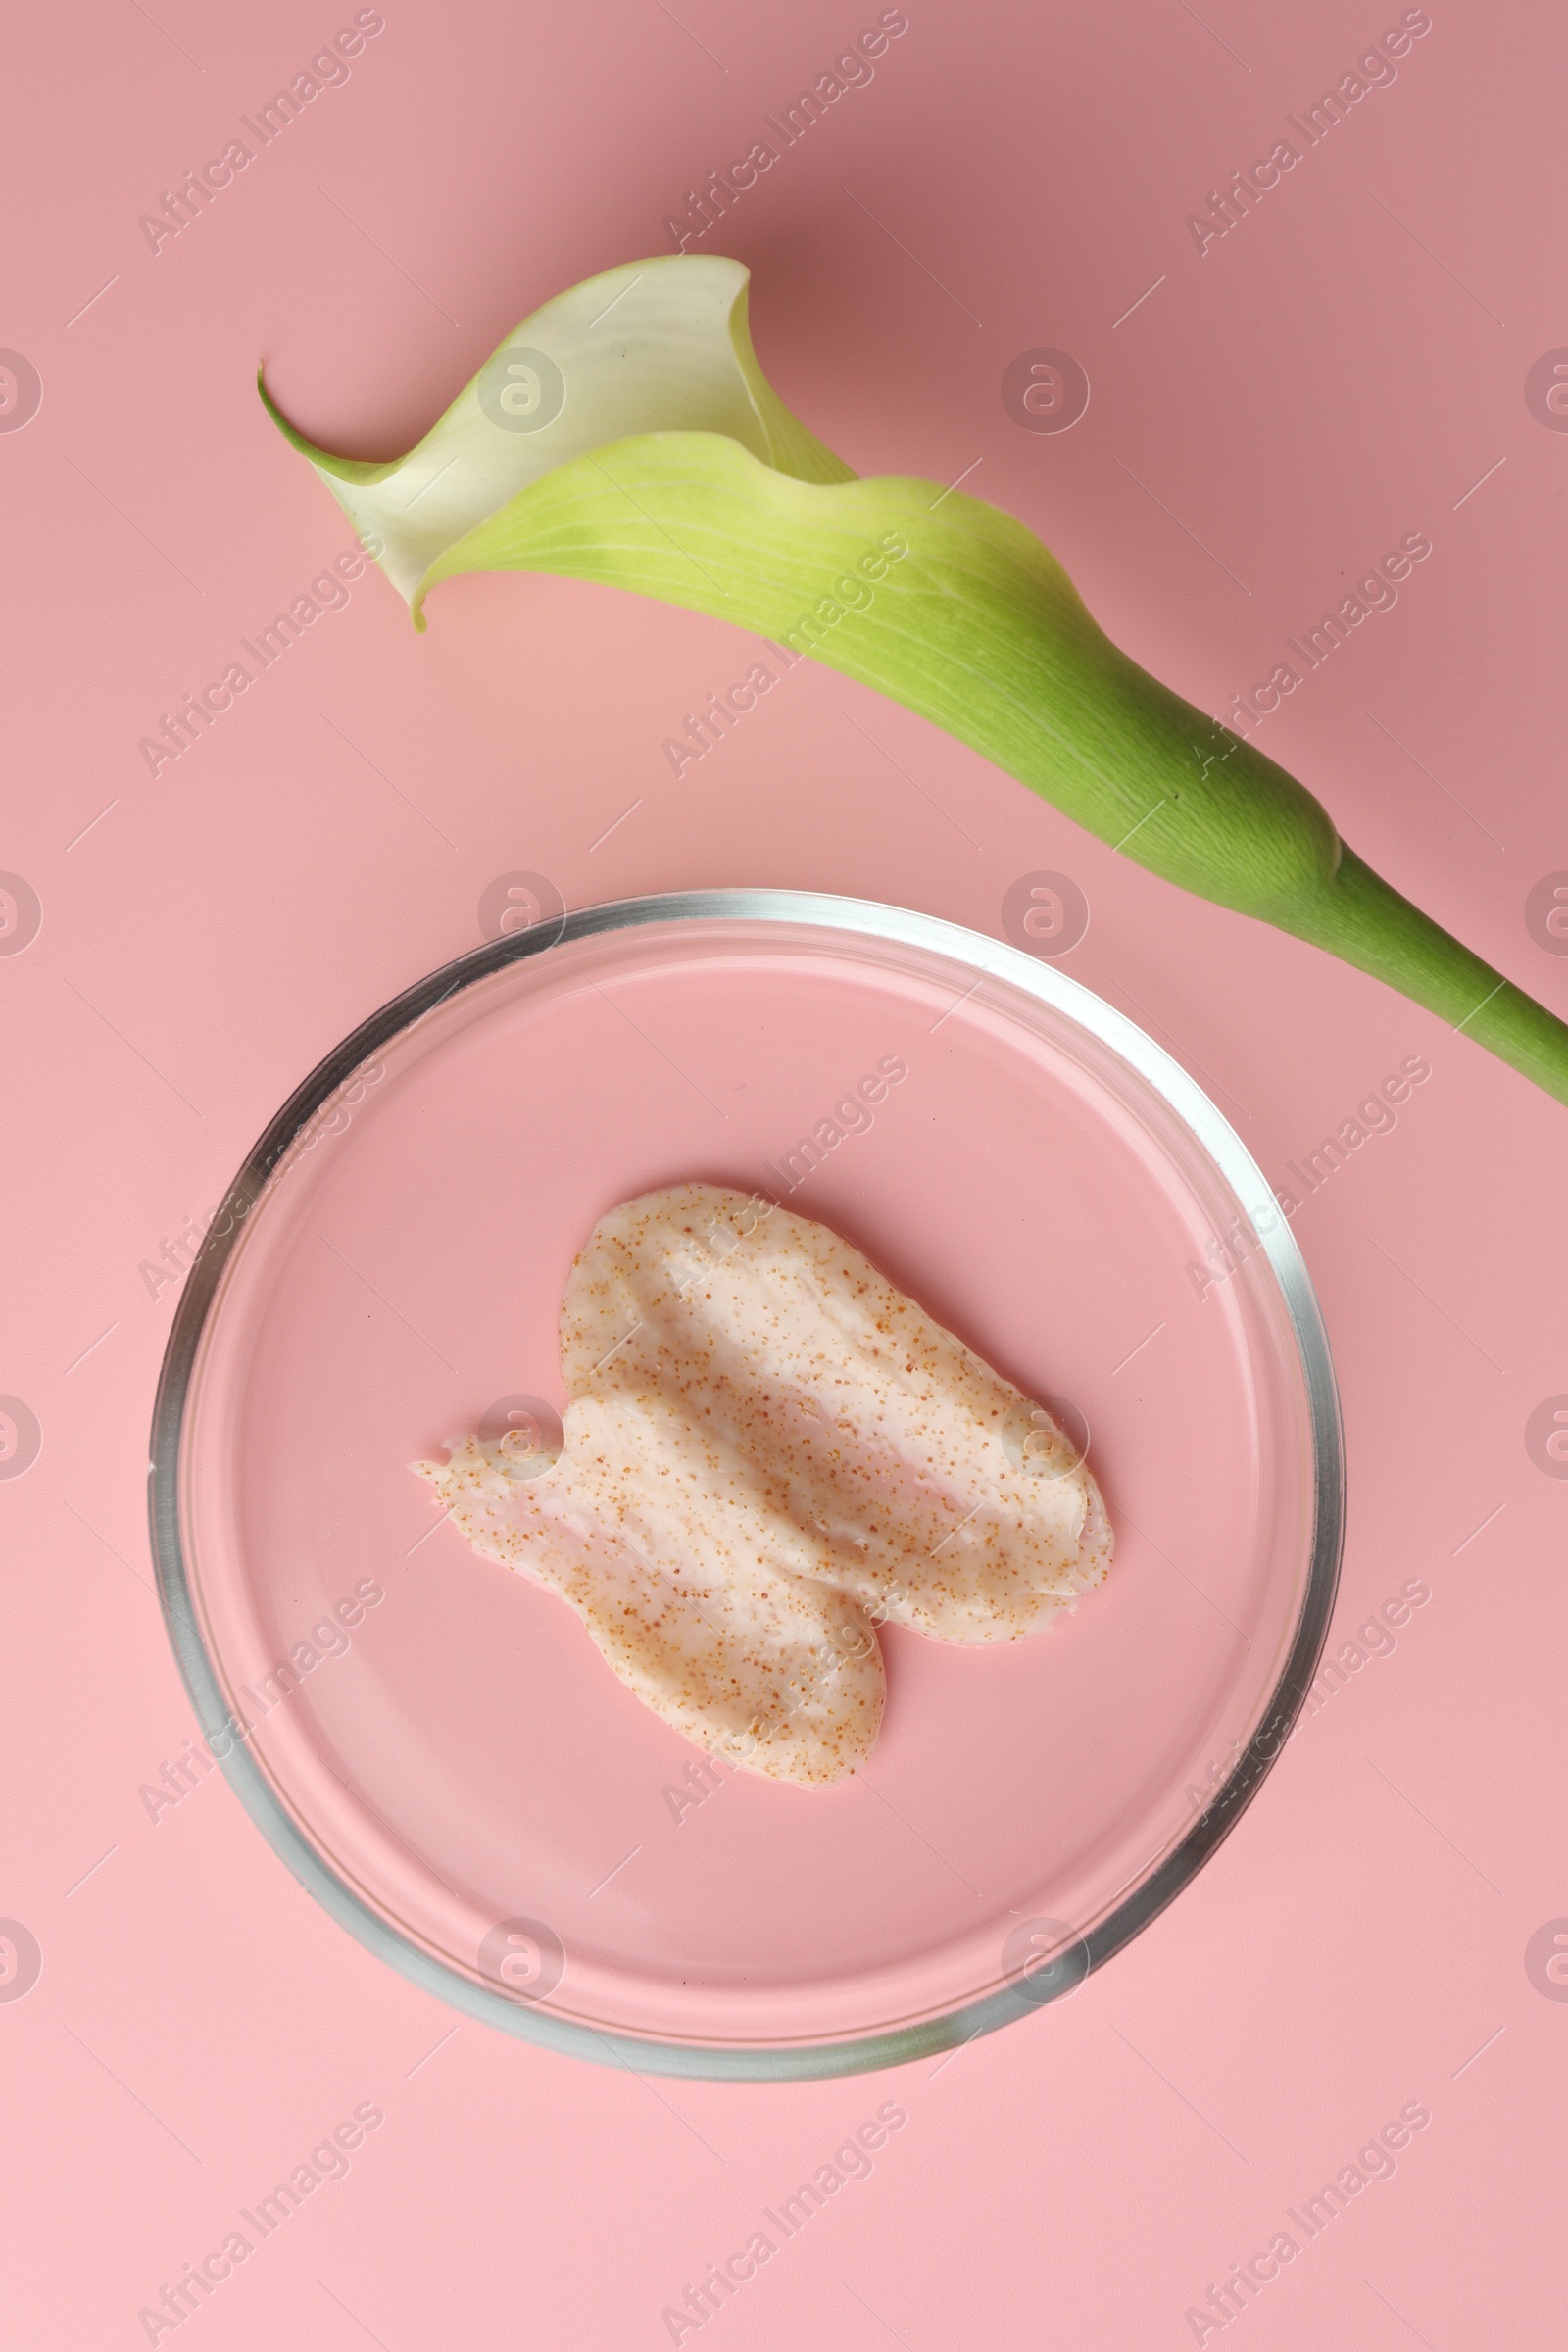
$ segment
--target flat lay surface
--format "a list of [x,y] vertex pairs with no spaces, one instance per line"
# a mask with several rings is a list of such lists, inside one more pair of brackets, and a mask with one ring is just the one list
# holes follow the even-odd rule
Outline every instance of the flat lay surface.
[[[12,2132],[7,2342],[43,2348],[191,2341],[390,2352],[449,2342],[1317,2346],[1546,2340],[1561,2327],[1552,2222],[1560,2198],[1568,1885],[1559,1722],[1568,1504],[1563,1109],[1430,1014],[1292,939],[1179,894],[946,736],[808,661],[705,742],[692,720],[768,658],[715,621],[573,581],[469,575],[440,586],[422,636],[255,392],[324,447],[383,459],[409,448],[511,329],[562,287],[624,260],[687,248],[753,270],[751,321],[761,366],[795,414],[858,471],[929,477],[1018,514],[1063,562],[1106,630],[1315,791],[1370,863],[1506,975],[1568,1012],[1557,680],[1568,323],[1556,293],[1561,27],[1544,8],[748,11],[656,1],[549,14],[192,7],[34,20],[0,167],[18,219],[0,342],[9,754],[0,827],[8,1212],[0,1232],[0,2068]],[[742,885],[886,901],[1049,957],[1154,1037],[1210,1096],[1276,1189],[1329,1329],[1345,1408],[1348,1523],[1339,1600],[1320,1678],[1253,1804],[1181,1897],[1058,2002],[969,2048],[837,2082],[774,2086],[654,2081],[536,2049],[462,2016],[376,1961],[281,1863],[203,1749],[158,1607],[145,1512],[158,1371],[198,1239],[258,1136],[312,1066],[390,997],[516,918],[654,892]],[[1127,1278],[1106,1163],[1062,1160],[976,1080],[973,1152],[879,1010],[802,1040],[777,1132],[749,1107],[743,1150],[698,1155],[713,1074],[764,1102],[781,1058],[741,991],[708,1036],[611,1018],[511,1070],[483,1152],[431,1126],[425,1246],[373,1250],[374,1219],[348,1209],[300,1282],[295,1337],[337,1333],[256,1442],[314,1455],[278,1522],[302,1617],[326,1626],[296,1696],[341,1720],[372,1714],[395,1652],[411,1704],[504,1745],[502,1636],[482,1659],[482,1709],[464,1653],[502,1572],[474,1559],[401,1465],[447,1436],[447,1406],[539,1391],[563,1278],[587,1223],[641,1183],[765,1181],[763,1163],[886,1052],[910,1079],[811,1181],[906,1255],[885,1269],[1026,1387],[1026,1373],[1155,1451],[1164,1552],[1125,1560],[1170,1610],[1172,1682],[1236,1570],[1239,1407],[1223,1397],[1226,1319],[1247,1277],[1221,1239],[1170,1259],[1170,1315]],[[1019,1822],[1051,1789],[1018,1777],[1004,1721],[947,1715],[905,1803],[906,1902],[1006,1864],[964,1821]],[[722,1916],[733,1790],[650,1764],[648,1833]],[[579,1821],[602,1768],[582,1707],[615,1688],[564,1609],[555,1746],[536,1716],[516,1733]],[[555,1224],[535,1296],[514,1268],[482,1297],[485,1225]],[[367,1397],[388,1415],[384,1516],[336,1476]],[[563,1178],[597,1136],[625,1175],[568,1241]],[[405,1758],[405,1794],[471,1840],[491,1830]],[[851,1849],[826,1866],[847,1940],[874,1917]],[[1230,1765],[1224,1746],[1182,1768],[1193,1820]],[[954,1662],[904,1635],[911,1707]],[[1051,1247],[1010,1267],[1000,1221]]]

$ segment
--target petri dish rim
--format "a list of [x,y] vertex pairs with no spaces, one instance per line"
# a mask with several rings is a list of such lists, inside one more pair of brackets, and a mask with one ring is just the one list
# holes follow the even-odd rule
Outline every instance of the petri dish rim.
[[781,923],[921,949],[977,974],[1006,982],[1065,1016],[1129,1065],[1173,1111],[1245,1206],[1259,1258],[1273,1276],[1296,1350],[1310,1436],[1312,1523],[1299,1612],[1260,1723],[1190,1829],[1081,1938],[1074,1960],[1022,1993],[1011,1984],[916,2024],[833,2042],[727,2046],[603,2032],[486,1988],[397,1929],[324,1857],[281,1799],[246,1741],[231,1740],[219,1759],[231,1786],[272,1849],[335,1921],[403,1976],[478,2022],[586,2061],[673,2077],[747,2082],[820,2080],[878,2070],[956,2047],[1051,2005],[1136,1937],[1189,1884],[1240,1818],[1285,1744],[1317,1668],[1337,1592],[1345,1523],[1344,1448],[1338,1392],[1323,1318],[1300,1251],[1260,1169],[1217,1106],[1180,1065],[1127,1016],[1051,963],[948,920],[883,903],[782,889],[740,888],[664,894],[593,906],[544,920],[463,955],[393,998],[360,1024],[302,1081],[259,1138],[221,1201],[178,1304],[156,1393],[149,1454],[149,1525],[161,1605],[176,1660],[209,1745],[229,1721],[222,1682],[197,1622],[182,1529],[182,1444],[194,1378],[221,1282],[249,1214],[291,1147],[367,1060],[455,994],[516,962],[598,934],[653,924]]

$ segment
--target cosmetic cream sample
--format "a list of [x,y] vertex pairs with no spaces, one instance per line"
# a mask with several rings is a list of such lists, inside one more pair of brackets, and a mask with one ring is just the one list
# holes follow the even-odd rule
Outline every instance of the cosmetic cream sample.
[[769,1777],[817,1786],[843,1778],[869,1752],[881,1715],[884,1677],[873,1626],[888,1619],[949,1642],[1004,1642],[1045,1629],[1105,1576],[1114,1539],[1094,1480],[1059,1426],[824,1226],[732,1190],[691,1183],[653,1193],[606,1214],[571,1270],[561,1320],[565,1446],[552,1463],[466,1437],[445,1465],[417,1464],[475,1548],[550,1584],[578,1613],[612,1668],[657,1713],[701,1745]]

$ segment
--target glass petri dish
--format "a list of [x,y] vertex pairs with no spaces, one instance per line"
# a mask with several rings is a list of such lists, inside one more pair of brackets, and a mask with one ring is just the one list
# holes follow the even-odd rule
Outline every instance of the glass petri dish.
[[[1201,1867],[1280,1753],[1314,1671],[1333,1604],[1344,1523],[1338,1398],[1322,1322],[1298,1250],[1258,1168],[1202,1090],[1144,1032],[1052,964],[940,920],[881,905],[781,891],[735,890],[646,899],[580,910],[499,938],[394,999],[318,1066],[261,1137],[210,1229],[176,1313],[156,1405],[150,1464],[152,1537],[169,1632],[209,1744],[268,1840],[331,1914],[380,1957],[467,2015],[567,2053],[657,2074],[771,2081],[855,2073],[940,2050],[1051,2006],[1139,1933]],[[569,1264],[606,1208],[658,1186],[694,1178],[759,1191],[831,1226],[1086,1444],[1118,1538],[1109,1579],[1055,1630],[1001,1648],[953,1646],[883,1627],[889,1700],[870,1763],[834,1788],[803,1790],[714,1764],[640,1705],[554,1593],[474,1555],[408,1466],[476,1425],[536,1433],[564,1408],[556,1327]],[[873,1110],[857,1082],[879,1071],[887,1089]]]

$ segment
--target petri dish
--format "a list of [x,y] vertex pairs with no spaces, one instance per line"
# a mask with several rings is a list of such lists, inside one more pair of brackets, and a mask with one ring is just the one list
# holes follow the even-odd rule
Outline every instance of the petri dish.
[[[165,1619],[206,1740],[264,1836],[330,1913],[376,1954],[465,2013],[561,2051],[656,2074],[777,2082],[895,2065],[1048,2010],[1139,1933],[1203,1865],[1282,1749],[1314,1671],[1334,1600],[1343,1532],[1343,1455],[1333,1368],[1309,1277],[1263,1176],[1213,1102],[1149,1036],[1052,963],[941,920],[888,906],[785,891],[737,890],[638,899],[534,921],[445,966],[366,1020],[297,1090],[255,1147],[211,1226],[179,1305],[154,1410],[149,1507]],[[870,1762],[835,1788],[804,1790],[714,1763],[641,1706],[556,1594],[474,1554],[408,1466],[467,1429],[516,1427],[524,1452],[564,1408],[556,1327],[569,1264],[606,1208],[659,1186],[694,1178],[755,1191],[832,1227],[1085,1444],[1117,1534],[1111,1574],[1067,1622],[1010,1645],[960,1647],[883,1626],[888,1707]],[[858,1081],[880,1071],[886,1090],[871,1108]]]

